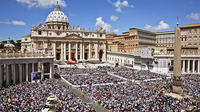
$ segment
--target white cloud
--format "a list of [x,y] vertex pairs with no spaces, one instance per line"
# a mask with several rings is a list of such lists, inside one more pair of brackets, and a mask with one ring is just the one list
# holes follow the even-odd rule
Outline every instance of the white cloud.
[[29,8],[33,7],[46,8],[56,5],[57,1],[58,1],[58,2],[61,6],[66,7],[67,4],[66,3],[64,0],[16,0],[17,2],[28,5]]
[[107,31],[108,33],[111,29],[111,25],[107,23],[106,23],[102,20],[103,18],[102,17],[98,17],[97,19],[96,17],[96,22],[95,26],[98,28],[100,28],[100,27]]
[[160,22],[157,26],[152,26],[147,24],[147,26],[146,24],[144,28],[148,30],[155,30],[153,31],[163,30],[170,29],[170,28],[169,24],[165,23],[163,20],[161,21]]
[[190,15],[189,13],[186,17],[189,19],[198,20],[200,19],[200,13],[192,13]]
[[118,33],[119,31],[119,29],[114,29],[113,32]]
[[23,21],[12,20],[12,21],[7,20],[5,21],[0,21],[0,24],[9,24],[16,25],[25,26],[27,24]]
[[114,2],[110,0],[107,1],[109,2],[116,8],[115,11],[120,12],[122,12],[122,8],[126,7],[133,8],[134,8],[134,5],[130,5],[128,2],[128,0],[123,0],[125,1],[118,0],[115,2]]
[[13,22],[12,20],[12,24],[17,25],[26,25],[26,23],[22,21],[18,21],[14,20]]
[[113,21],[117,21],[119,18],[116,16],[112,15],[111,17],[110,15],[110,20]]

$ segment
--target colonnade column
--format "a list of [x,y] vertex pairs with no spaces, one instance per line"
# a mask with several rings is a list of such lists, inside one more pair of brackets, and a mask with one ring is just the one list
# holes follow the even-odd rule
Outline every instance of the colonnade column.
[[28,81],[28,63],[26,63],[26,81]]
[[32,63],[32,72],[34,72],[34,63]]
[[0,89],[2,86],[2,64],[0,64]]
[[192,68],[192,73],[196,72],[195,71],[195,60],[192,60],[193,63]]
[[22,66],[23,65],[19,64],[19,81],[21,84],[22,80]]
[[63,56],[63,43],[61,41],[61,57],[60,55],[62,61],[64,59]]
[[190,70],[190,60],[188,60],[188,66],[187,70],[188,69],[187,71],[189,74]]
[[[32,72],[33,74],[34,70],[34,63],[32,63]],[[32,81],[33,77],[32,79],[32,74],[31,75],[31,83]]]
[[71,43],[69,41],[68,48],[68,53],[69,51],[68,58],[69,62],[71,59]]
[[80,60],[84,59],[82,57],[83,53],[82,50],[83,52],[82,47],[82,43],[80,43]]
[[53,43],[53,55],[56,61],[56,43]]
[[88,59],[91,59],[91,43],[89,43],[89,54]]
[[98,59],[98,45],[99,44],[95,43],[95,59]]
[[64,43],[64,60],[66,60],[66,43]]
[[50,63],[50,78],[53,78],[53,63]]
[[78,60],[78,43],[76,43],[76,47],[75,56],[76,60]]
[[6,86],[9,85],[9,66],[10,65],[6,64]]
[[12,68],[13,78],[13,84],[17,83],[16,82],[16,69],[15,64],[12,64]]
[[85,44],[83,42],[83,52],[82,57],[83,55],[83,60],[85,60]]

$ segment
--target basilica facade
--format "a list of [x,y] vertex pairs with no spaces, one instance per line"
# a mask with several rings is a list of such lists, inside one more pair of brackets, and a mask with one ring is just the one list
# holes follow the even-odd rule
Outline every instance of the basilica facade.
[[21,42],[21,52],[30,53],[39,53],[53,55],[55,58],[55,60],[63,60],[74,61],[93,60],[106,60],[106,47],[107,49],[106,32],[101,28],[99,28],[95,31],[87,31],[83,28],[78,27],[80,26],[74,27],[70,27],[69,20],[68,22],[68,18],[60,9],[60,7],[58,3],[57,4],[54,9],[48,16],[44,25],[41,23],[37,26],[33,26],[31,30],[31,34],[26,36],[22,37]]

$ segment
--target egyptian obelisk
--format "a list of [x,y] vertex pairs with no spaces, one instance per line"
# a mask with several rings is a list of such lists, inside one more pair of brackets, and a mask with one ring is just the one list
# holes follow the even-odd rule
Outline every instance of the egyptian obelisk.
[[181,94],[182,92],[182,81],[181,66],[181,35],[179,26],[178,19],[177,20],[177,25],[175,33],[174,49],[174,61],[173,76],[173,87],[172,85],[173,89],[172,92],[177,94]]

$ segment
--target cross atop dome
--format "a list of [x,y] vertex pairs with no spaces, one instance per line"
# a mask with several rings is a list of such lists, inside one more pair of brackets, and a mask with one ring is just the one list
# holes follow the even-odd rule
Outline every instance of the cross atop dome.
[[60,11],[60,6],[57,0],[57,4],[55,6],[54,11]]

